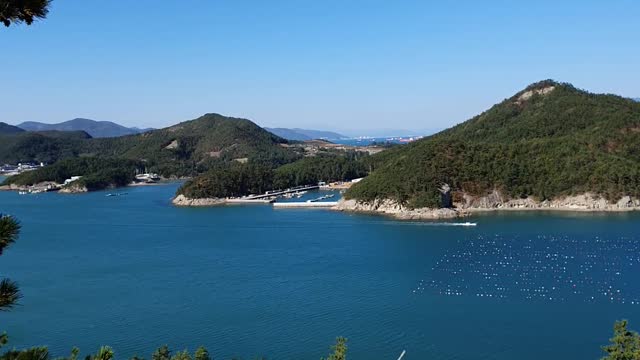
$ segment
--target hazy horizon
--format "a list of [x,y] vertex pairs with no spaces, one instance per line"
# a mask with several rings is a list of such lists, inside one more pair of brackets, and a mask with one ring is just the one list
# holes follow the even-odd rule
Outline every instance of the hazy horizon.
[[229,116],[247,118],[265,127],[305,128],[341,132],[376,130],[389,128],[420,132],[446,128],[471,118],[532,83],[549,78],[597,93],[612,93],[627,97],[638,97],[640,50],[630,45],[636,42],[635,20],[640,16],[640,4],[630,1],[599,3],[542,1],[530,4],[524,12],[519,4],[461,2],[454,5],[410,1],[400,5],[377,1],[347,3],[336,1],[300,5],[287,1],[268,3],[250,1],[185,4],[145,0],[131,3],[125,13],[117,2],[75,1],[53,1],[48,18],[29,27],[13,26],[0,31],[5,67],[11,69],[4,77],[2,122],[17,124],[26,121],[56,123],[80,117],[115,122],[128,127],[159,128],[213,112]]

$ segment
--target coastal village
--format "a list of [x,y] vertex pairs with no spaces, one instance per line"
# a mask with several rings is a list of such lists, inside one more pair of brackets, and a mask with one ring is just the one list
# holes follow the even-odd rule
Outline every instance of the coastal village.
[[[75,175],[66,179],[61,183],[50,181],[43,182],[31,185],[18,185],[12,184],[0,186],[0,190],[17,191],[20,195],[37,194],[47,192],[74,193],[81,192],[86,192],[86,189],[79,188],[72,185],[82,178],[82,175]],[[0,176],[15,176],[27,172],[36,170],[46,165],[42,163],[38,165],[29,163],[27,164],[19,164],[15,166],[11,165],[3,165],[0,169]],[[156,173],[141,173],[135,175],[135,179],[129,186],[151,185],[159,183],[163,178]]]
[[17,165],[13,165],[5,164],[0,167],[0,176],[10,176],[17,175],[24,172],[36,170],[45,166],[47,164],[41,163],[38,164],[34,163],[18,163]]

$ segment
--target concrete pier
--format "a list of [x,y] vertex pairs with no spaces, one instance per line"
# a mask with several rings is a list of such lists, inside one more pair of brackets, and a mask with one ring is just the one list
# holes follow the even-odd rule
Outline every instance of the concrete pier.
[[308,186],[290,189],[279,191],[270,192],[265,194],[248,196],[243,199],[246,199],[251,200],[260,199],[277,196],[283,195],[289,193],[295,193],[299,192],[304,191],[314,190],[319,188],[319,186],[315,185],[310,185],[312,186]]
[[255,199],[239,198],[237,199],[227,199],[226,198],[225,203],[230,204],[267,204],[271,203],[276,200],[270,199]]
[[272,204],[274,208],[324,208],[336,206],[339,202],[277,202]]

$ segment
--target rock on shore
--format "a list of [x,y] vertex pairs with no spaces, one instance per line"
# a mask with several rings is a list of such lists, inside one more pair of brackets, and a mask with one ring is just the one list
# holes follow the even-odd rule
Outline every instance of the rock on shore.
[[368,203],[361,202],[354,200],[342,200],[333,208],[334,210],[369,213],[375,213],[393,216],[398,219],[431,220],[456,218],[466,216],[475,213],[490,211],[515,211],[538,210],[571,211],[598,212],[618,212],[640,210],[640,199],[636,199],[629,196],[624,196],[617,201],[611,202],[606,199],[591,193],[564,197],[551,200],[539,201],[532,198],[516,199],[508,199],[498,191],[494,191],[484,196],[474,196],[463,194],[463,201],[454,203],[452,208],[431,209],[429,208],[409,209],[392,200],[378,200]]
[[340,211],[344,211],[382,214],[391,216],[398,219],[409,220],[426,220],[449,219],[462,217],[468,214],[458,209],[448,208],[433,209],[427,208],[409,209],[392,200],[379,200],[369,203],[365,203],[354,200],[349,200],[341,199],[333,209]]
[[215,198],[206,198],[192,199],[180,194],[175,197],[171,202],[176,206],[210,206],[225,205],[225,199]]
[[508,199],[498,191],[494,191],[486,196],[478,197],[474,197],[467,194],[463,195],[463,202],[455,204],[457,207],[470,212],[477,212],[495,210],[549,210],[572,211],[607,211],[611,212],[624,211],[640,210],[640,200],[628,196],[624,196],[617,201],[612,202],[600,196],[590,193],[583,194],[558,198],[551,200],[538,201],[530,197],[522,199]]
[[75,194],[78,193],[86,193],[89,191],[87,187],[83,185],[77,185],[71,184],[71,185],[64,187],[59,190],[59,193]]

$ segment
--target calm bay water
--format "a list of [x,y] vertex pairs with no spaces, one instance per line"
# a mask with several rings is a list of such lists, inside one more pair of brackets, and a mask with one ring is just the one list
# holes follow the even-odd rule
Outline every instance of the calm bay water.
[[640,250],[640,216],[636,214],[591,215],[577,214],[497,214],[474,218],[478,227],[461,227],[430,223],[397,222],[381,217],[346,214],[322,210],[275,210],[268,206],[236,206],[200,209],[174,208],[169,203],[177,185],[125,189],[127,196],[106,197],[104,192],[81,195],[45,194],[26,196],[0,191],[0,211],[20,217],[24,228],[20,240],[0,257],[2,274],[20,282],[24,296],[19,307],[9,313],[0,313],[0,329],[9,332],[12,346],[48,345],[55,355],[67,354],[72,346],[79,346],[84,354],[106,344],[113,346],[119,359],[138,354],[148,357],[156,347],[167,342],[175,350],[206,345],[216,358],[266,356],[272,359],[316,359],[327,353],[336,336],[349,337],[350,359],[394,359],[406,348],[406,359],[597,359],[601,355],[599,347],[607,342],[615,319],[628,318],[640,330]]

